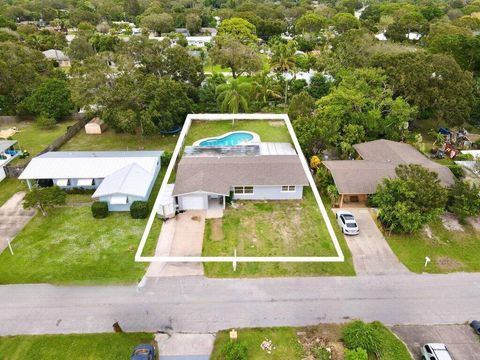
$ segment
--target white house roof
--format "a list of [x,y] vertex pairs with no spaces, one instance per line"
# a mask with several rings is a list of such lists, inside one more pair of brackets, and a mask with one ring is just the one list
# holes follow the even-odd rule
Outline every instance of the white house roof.
[[128,195],[142,197],[146,197],[155,174],[154,172],[149,172],[139,165],[135,163],[131,163],[123,168],[105,177],[104,179],[92,196],[94,198],[98,198],[103,196],[116,195]]
[[72,179],[95,178],[105,178],[109,175],[133,163],[138,165],[148,172],[153,173],[163,152],[159,151],[116,151],[108,152],[49,152],[32,159],[18,179]]
[[50,60],[65,61],[66,61],[70,60],[68,56],[67,56],[60,50],[52,49],[47,50],[42,52],[45,57]]

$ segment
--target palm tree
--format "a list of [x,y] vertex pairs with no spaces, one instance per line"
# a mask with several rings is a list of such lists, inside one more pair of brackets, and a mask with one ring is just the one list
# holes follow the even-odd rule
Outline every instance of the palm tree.
[[267,71],[263,71],[260,76],[256,78],[252,85],[254,86],[256,94],[256,98],[261,100],[264,105],[266,104],[269,98],[281,98],[281,95],[274,89],[275,81],[269,76]]
[[[251,87],[249,83],[241,83],[236,79],[232,79],[229,83],[218,85],[216,89],[217,96],[217,100],[220,105],[220,109],[222,112],[226,112],[234,114],[242,111],[247,112],[250,104],[248,103]],[[232,125],[234,125],[234,120],[232,120]]]
[[[292,40],[287,43],[279,43],[275,44],[272,49],[273,53],[271,60],[271,65],[274,71],[280,74],[288,73],[295,69],[295,60],[296,44]],[[285,100],[285,104],[287,104],[288,90],[288,81],[289,80],[285,79],[285,92],[284,96]]]

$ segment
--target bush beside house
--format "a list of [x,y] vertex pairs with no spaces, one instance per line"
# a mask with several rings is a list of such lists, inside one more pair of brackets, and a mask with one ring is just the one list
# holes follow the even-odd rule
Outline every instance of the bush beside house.
[[134,201],[131,206],[130,209],[130,213],[132,218],[135,219],[143,219],[148,217],[149,211],[148,203],[143,201]]
[[106,202],[102,202],[98,201],[100,202],[95,202],[91,205],[91,209],[93,217],[98,219],[105,218],[108,216],[109,212],[108,207],[108,203]]

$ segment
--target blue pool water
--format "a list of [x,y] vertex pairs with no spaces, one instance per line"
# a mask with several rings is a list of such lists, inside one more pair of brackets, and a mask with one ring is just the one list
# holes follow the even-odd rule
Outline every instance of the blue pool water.
[[218,146],[235,146],[241,143],[250,141],[253,139],[253,135],[248,133],[242,132],[236,132],[231,134],[230,134],[223,137],[205,140],[200,142],[199,146],[207,147]]

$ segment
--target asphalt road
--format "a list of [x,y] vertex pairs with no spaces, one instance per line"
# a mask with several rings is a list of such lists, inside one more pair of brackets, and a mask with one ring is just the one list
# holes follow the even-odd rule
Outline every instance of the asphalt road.
[[446,275],[397,275],[346,277],[257,279],[230,280],[226,279],[206,279],[202,277],[178,278],[159,278],[140,289],[130,286],[82,287],[57,287],[49,285],[10,285],[0,286],[0,335],[54,333],[106,332],[112,330],[112,324],[117,320],[125,331],[154,331],[171,330],[177,332],[213,332],[225,328],[287,325],[296,326],[315,324],[322,322],[342,322],[356,317],[367,321],[380,320],[388,325],[401,324],[453,324],[479,317],[480,274],[457,273]]

